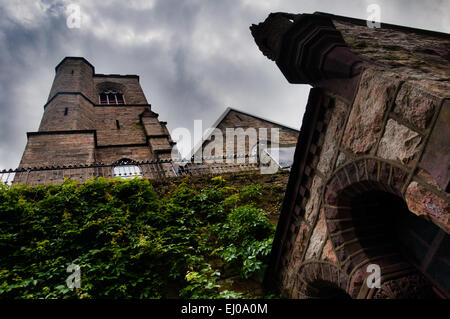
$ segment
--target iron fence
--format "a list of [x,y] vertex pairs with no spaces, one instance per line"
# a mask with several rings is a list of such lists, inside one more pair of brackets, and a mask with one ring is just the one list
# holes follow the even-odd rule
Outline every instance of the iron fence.
[[87,165],[75,165],[43,167],[21,168],[0,171],[0,182],[7,185],[18,184],[38,185],[53,184],[60,184],[66,179],[71,179],[81,183],[89,179],[100,177],[111,178],[121,177],[125,179],[137,177],[153,180],[161,180],[186,176],[195,176],[218,175],[232,172],[245,171],[254,171],[260,169],[254,156],[243,155],[241,156],[214,158],[206,158],[199,162],[190,162],[171,160],[172,159],[141,162],[131,162],[108,164],[99,163]]

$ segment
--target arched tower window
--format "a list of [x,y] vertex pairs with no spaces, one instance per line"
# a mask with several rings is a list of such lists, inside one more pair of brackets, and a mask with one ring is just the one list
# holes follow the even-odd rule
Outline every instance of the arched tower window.
[[99,98],[100,104],[107,105],[121,105],[125,104],[124,96],[122,92],[113,90],[105,90],[99,94]]
[[120,177],[124,179],[130,179],[136,177],[142,177],[142,172],[139,166],[137,166],[135,162],[132,160],[123,158],[115,163],[114,164],[113,169],[114,177]]

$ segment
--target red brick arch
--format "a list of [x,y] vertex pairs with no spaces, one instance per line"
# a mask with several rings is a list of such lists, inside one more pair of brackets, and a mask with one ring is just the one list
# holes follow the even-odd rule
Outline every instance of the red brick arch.
[[[328,231],[338,259],[339,265],[350,278],[346,289],[352,298],[364,298],[369,292],[364,290],[363,284],[369,274],[366,270],[367,266],[372,263],[380,265],[385,273],[403,271],[408,272],[412,271],[411,267],[401,256],[390,252],[382,238],[377,238],[377,228],[382,220],[366,220],[362,227],[358,222],[358,216],[352,215],[352,200],[361,195],[373,191],[378,191],[394,195],[404,200],[403,189],[408,180],[408,171],[401,167],[381,159],[368,157],[356,160],[347,164],[335,171],[325,187],[323,202]],[[367,232],[367,238],[362,239]]]
[[[302,299],[311,299],[326,298],[341,297],[345,296],[348,284],[348,276],[339,268],[335,265],[331,263],[323,261],[310,260],[300,265],[296,280],[297,280],[298,297]],[[331,294],[336,294],[337,292],[338,296],[334,296]],[[326,291],[324,296],[324,289]]]

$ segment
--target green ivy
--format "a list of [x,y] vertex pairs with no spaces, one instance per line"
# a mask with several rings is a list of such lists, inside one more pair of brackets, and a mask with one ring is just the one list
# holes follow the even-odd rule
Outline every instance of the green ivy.
[[[199,190],[193,187],[188,179],[160,197],[155,191],[149,181],[140,179],[125,180],[100,178],[80,184],[67,179],[61,186],[52,185],[32,187],[26,185],[0,186],[0,298],[165,298],[168,287],[174,287],[178,296],[184,298],[241,298],[243,294],[229,290],[219,284],[221,278],[221,270],[238,274],[243,278],[261,278],[266,265],[274,233],[274,226],[269,222],[265,212],[254,205],[261,198],[260,185],[250,185],[238,189],[231,187],[223,177],[214,177],[209,184]],[[81,288],[70,289],[66,286],[67,266],[75,263],[81,268]]]

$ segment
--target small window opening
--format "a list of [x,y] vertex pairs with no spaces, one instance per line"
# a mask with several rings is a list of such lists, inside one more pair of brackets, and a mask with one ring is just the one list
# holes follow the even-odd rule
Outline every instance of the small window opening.
[[109,105],[123,105],[125,104],[125,100],[123,95],[121,92],[109,90],[107,90],[99,94],[99,96],[100,104]]

